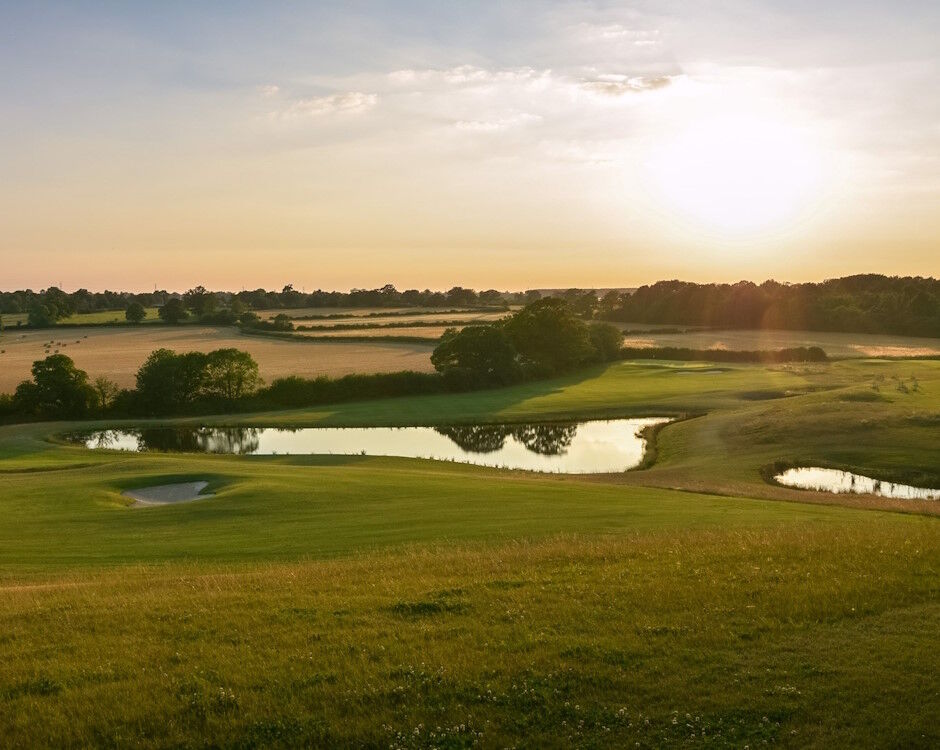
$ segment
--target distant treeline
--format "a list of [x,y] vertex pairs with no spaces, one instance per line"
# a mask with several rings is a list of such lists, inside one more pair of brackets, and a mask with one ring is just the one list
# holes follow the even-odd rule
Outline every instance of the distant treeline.
[[[743,329],[782,329],[880,333],[939,337],[940,333],[940,281],[932,278],[858,275],[818,283],[784,284],[771,280],[760,284],[744,281],[733,284],[699,284],[677,281],[664,281],[629,292],[612,291],[600,298],[594,290],[572,289],[554,292],[551,298],[564,300],[580,319]],[[163,322],[178,323],[188,320],[224,325],[256,325],[257,319],[241,317],[249,312],[268,309],[425,307],[443,311],[464,308],[504,308],[510,305],[526,305],[543,297],[537,289],[524,292],[479,291],[457,286],[445,292],[413,289],[400,291],[390,284],[376,289],[355,289],[349,292],[299,291],[288,285],[279,291],[214,292],[198,286],[183,293],[160,291],[140,294],[108,291],[95,293],[82,289],[69,294],[55,287],[40,291],[0,292],[0,314],[28,313],[28,324],[35,327],[49,326],[76,313],[125,310],[128,321],[142,321],[147,307],[158,307]]]
[[199,286],[182,293],[164,290],[142,293],[105,291],[93,292],[83,289],[68,293],[54,286],[41,291],[25,290],[0,293],[0,314],[29,314],[34,324],[51,323],[74,314],[123,310],[135,303],[144,307],[161,307],[171,300],[181,300],[184,306],[199,315],[235,307],[236,315],[245,310],[288,309],[331,307],[420,307],[443,308],[466,307],[500,307],[512,304],[523,304],[539,298],[539,292],[505,292],[492,289],[483,292],[456,286],[445,292],[414,289],[399,291],[391,284],[375,289],[355,289],[349,292],[323,291],[301,292],[288,285],[280,291],[256,290],[235,292],[211,291]]
[[631,294],[610,293],[601,300],[597,315],[607,320],[745,329],[782,329],[880,333],[940,337],[940,281],[933,278],[911,277],[888,277],[881,275],[857,275],[818,283],[784,284],[769,280],[759,285],[744,281],[734,284],[699,284],[677,281],[664,281],[641,287]]

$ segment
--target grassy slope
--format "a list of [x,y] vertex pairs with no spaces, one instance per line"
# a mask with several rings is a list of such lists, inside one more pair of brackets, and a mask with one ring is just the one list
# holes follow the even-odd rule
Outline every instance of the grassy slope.
[[[0,428],[0,645],[10,657],[0,660],[0,735],[15,744],[278,744],[437,746],[582,745],[742,744],[929,746],[936,741],[938,651],[933,636],[938,610],[939,521],[931,517],[749,499],[754,496],[813,499],[815,495],[768,486],[758,472],[767,461],[793,457],[929,475],[937,470],[939,363],[852,363],[810,368],[735,367],[719,375],[677,375],[670,364],[626,363],[562,380],[485,393],[372,402],[238,419],[263,424],[395,424],[709,412],[661,431],[658,463],[648,471],[603,478],[547,478],[463,466],[384,458],[246,458],[95,453],[48,443],[49,425]],[[211,478],[218,496],[191,505],[128,511],[118,490],[177,477]],[[880,371],[919,378],[920,391],[903,395],[885,380],[873,401],[855,401]],[[755,391],[802,392],[793,398],[753,401]],[[672,485],[739,495],[730,497],[674,491]]]

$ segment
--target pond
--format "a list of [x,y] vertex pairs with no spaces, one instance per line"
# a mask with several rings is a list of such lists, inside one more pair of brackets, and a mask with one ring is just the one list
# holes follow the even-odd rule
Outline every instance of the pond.
[[902,499],[936,500],[940,499],[940,490],[916,487],[908,485],[883,481],[841,470],[814,467],[790,468],[775,476],[775,480],[784,486],[837,493],[871,494],[887,498]]
[[169,427],[102,431],[66,436],[90,449],[107,449],[139,452],[155,451],[250,455],[361,455],[423,458],[529,471],[573,474],[621,472],[637,466],[642,460],[646,443],[641,433],[645,428],[670,421],[666,418],[640,418],[563,423],[502,424],[438,427],[297,428],[243,427]]

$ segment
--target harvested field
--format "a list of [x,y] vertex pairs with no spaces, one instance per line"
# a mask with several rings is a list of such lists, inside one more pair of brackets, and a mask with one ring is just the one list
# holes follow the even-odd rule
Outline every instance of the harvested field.
[[49,329],[18,332],[8,330],[0,339],[0,392],[12,392],[18,383],[29,378],[32,363],[57,351],[72,358],[78,367],[87,371],[92,378],[103,375],[126,387],[133,386],[137,369],[154,349],[167,348],[177,351],[208,351],[231,346],[247,351],[258,361],[262,377],[269,381],[278,376],[297,375],[312,377],[322,375],[339,376],[352,373],[388,372],[404,370],[431,371],[430,346],[394,343],[355,343],[307,342],[241,334],[233,328],[189,325],[177,327],[162,326]]
[[384,316],[315,320],[294,320],[297,326],[324,328],[356,326],[395,327],[402,327],[415,324],[424,325],[439,323],[443,325],[455,325],[484,322],[491,322],[506,317],[510,313],[503,311],[496,312],[480,312],[476,313],[466,312]]
[[449,311],[451,315],[477,312],[471,308],[466,310],[454,308],[403,307],[318,307],[296,308],[281,308],[255,311],[262,318],[269,319],[279,314],[284,314],[294,319],[312,316],[343,316],[339,319],[352,319],[369,316],[392,316],[406,314],[443,314]]
[[[828,355],[835,357],[890,357],[935,356],[940,355],[940,339],[874,334],[771,330],[705,330],[682,333],[654,333],[633,334],[625,337],[624,347],[685,347],[695,349],[760,350],[816,346],[823,348]],[[637,330],[641,324],[619,323],[623,330]]]
[[449,327],[464,327],[462,325],[454,326],[424,326],[402,327],[381,327],[338,329],[326,327],[322,329],[318,328],[308,331],[300,331],[298,334],[314,338],[348,338],[352,337],[361,338],[400,336],[407,336],[425,338],[430,342],[436,342]]

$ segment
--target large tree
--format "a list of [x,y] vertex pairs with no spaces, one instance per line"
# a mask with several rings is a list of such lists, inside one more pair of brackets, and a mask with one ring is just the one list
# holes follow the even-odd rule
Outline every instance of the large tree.
[[161,319],[168,323],[175,324],[180,322],[189,316],[182,301],[177,298],[171,298],[164,303],[158,310],[158,314]]
[[195,352],[179,354],[164,348],[153,351],[138,371],[136,378],[138,404],[148,413],[155,414],[169,413],[193,402],[202,395],[207,375],[207,354]]
[[213,350],[207,357],[207,366],[204,390],[207,396],[233,401],[253,393],[261,383],[258,365],[249,353],[233,348]]
[[571,308],[564,300],[556,298],[545,298],[532,303],[512,315],[505,323],[505,330],[514,347],[522,356],[524,365],[534,374],[551,374],[571,369],[592,359],[595,355],[595,350],[590,341],[586,323],[575,316]]
[[14,395],[14,406],[19,412],[51,418],[71,418],[84,416],[95,401],[93,389],[89,386],[87,373],[75,367],[73,360],[66,355],[56,354],[34,362],[31,369],[33,381],[24,381],[18,386]]
[[440,372],[493,383],[505,384],[517,379],[519,373],[518,354],[502,327],[491,325],[467,326],[461,330],[449,329],[445,332],[443,339],[431,355],[432,364]]
[[146,310],[140,302],[134,301],[129,304],[125,311],[125,317],[128,321],[136,324],[144,320],[146,316]]
[[209,314],[215,311],[218,303],[218,299],[215,293],[209,291],[204,287],[200,285],[194,288],[189,290],[184,294],[183,301],[184,305],[198,317]]

